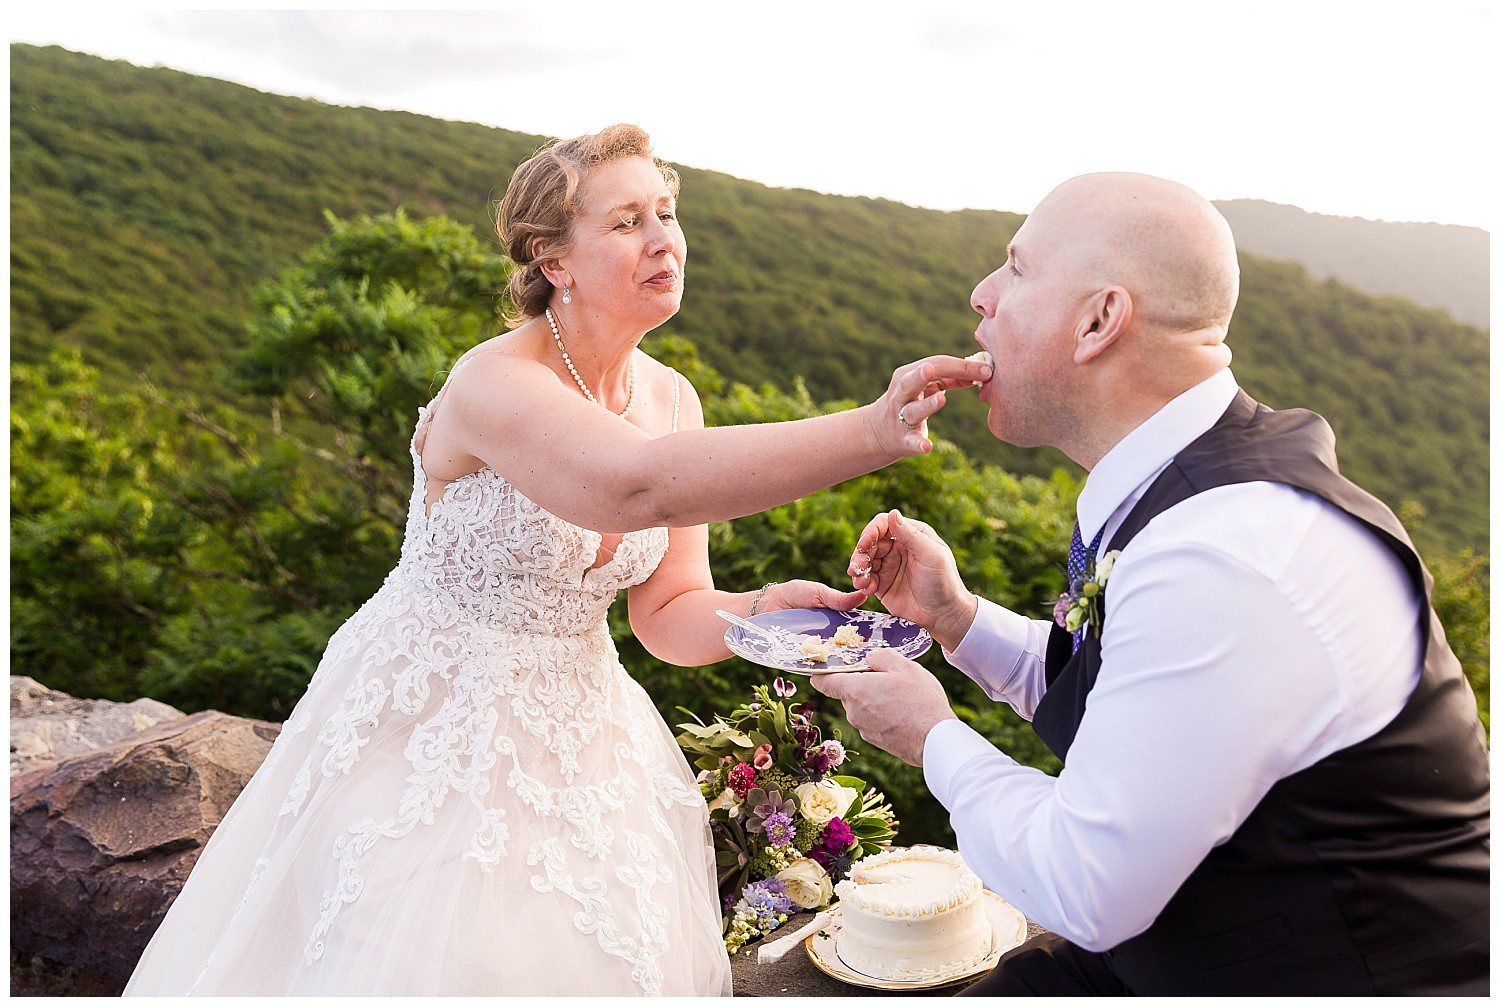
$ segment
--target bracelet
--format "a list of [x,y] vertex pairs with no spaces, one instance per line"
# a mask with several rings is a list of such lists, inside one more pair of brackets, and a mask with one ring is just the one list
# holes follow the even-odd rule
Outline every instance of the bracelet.
[[758,609],[767,590],[773,586],[777,586],[780,582],[768,582],[758,590],[752,604],[749,614],[752,617],[757,614]]

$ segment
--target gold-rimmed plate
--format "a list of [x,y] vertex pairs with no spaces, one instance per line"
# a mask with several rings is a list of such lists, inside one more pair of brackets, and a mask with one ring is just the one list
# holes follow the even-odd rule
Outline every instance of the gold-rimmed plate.
[[804,943],[807,954],[815,966],[826,974],[848,984],[870,989],[915,991],[951,986],[992,970],[1003,955],[1026,941],[1027,924],[1024,916],[997,894],[984,889],[986,915],[992,927],[993,934],[991,952],[977,964],[931,979],[916,981],[889,980],[868,976],[847,965],[837,954],[837,935],[842,922],[841,907],[835,906],[829,921],[822,929],[808,937]]

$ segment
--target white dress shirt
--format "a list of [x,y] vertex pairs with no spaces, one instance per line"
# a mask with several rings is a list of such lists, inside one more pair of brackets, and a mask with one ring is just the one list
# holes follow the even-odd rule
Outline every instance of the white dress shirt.
[[[940,722],[924,741],[924,775],[931,792],[947,807],[964,858],[988,886],[1045,927],[1089,950],[1106,950],[1145,930],[1211,849],[1229,839],[1275,782],[1374,734],[1400,712],[1420,676],[1419,596],[1391,551],[1343,511],[1282,484],[1259,481],[1203,491],[1155,517],[1121,552],[1109,577],[1101,668],[1062,773],[1055,778],[1015,762],[960,720]],[[1156,477],[1179,452],[1218,421],[1239,389],[1227,369],[1175,398],[1116,445],[1092,470],[1077,503],[1083,542],[1104,529],[1101,558],[1117,528]],[[981,599],[974,623],[947,660],[1029,721],[1046,689],[1044,666],[1050,619],[1030,619]]]

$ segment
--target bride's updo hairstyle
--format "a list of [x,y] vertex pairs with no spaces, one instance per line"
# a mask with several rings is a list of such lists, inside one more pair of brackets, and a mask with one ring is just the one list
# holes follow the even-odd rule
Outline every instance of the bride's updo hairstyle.
[[549,143],[517,168],[500,203],[496,223],[499,236],[516,267],[509,278],[508,293],[513,309],[507,312],[506,321],[513,327],[544,312],[555,289],[540,269],[540,262],[567,254],[574,219],[579,210],[576,194],[592,167],[624,157],[641,156],[653,160],[675,199],[680,187],[676,170],[653,157],[649,136],[637,125],[617,124],[595,133]]

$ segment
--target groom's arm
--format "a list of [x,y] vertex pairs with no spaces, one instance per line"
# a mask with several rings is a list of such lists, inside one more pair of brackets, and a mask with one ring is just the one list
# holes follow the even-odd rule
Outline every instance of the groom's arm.
[[1052,624],[1046,620],[1030,619],[980,597],[973,622],[957,646],[951,651],[944,649],[943,653],[948,662],[978,684],[991,699],[1005,702],[1029,722],[1046,689],[1045,654]]
[[[1211,849],[1233,835],[1275,782],[1367,737],[1390,721],[1409,695],[1421,662],[1417,603],[1396,558],[1359,528],[1335,515],[1315,523],[1284,521],[1286,534],[1307,544],[1287,568],[1259,569],[1208,544],[1162,541],[1173,520],[1163,516],[1157,546],[1140,535],[1113,572],[1101,670],[1059,777],[1019,765],[957,719],[940,722],[927,733],[922,765],[929,788],[950,813],[960,850],[983,880],[1034,920],[1089,950],[1107,949],[1145,930]],[[1201,507],[1238,500],[1269,512],[1278,501],[1240,486],[1200,494]]]

